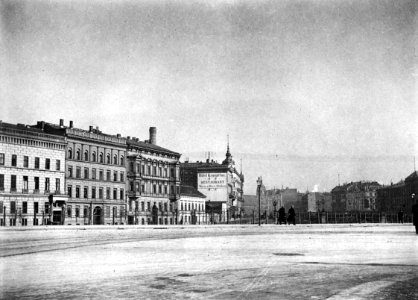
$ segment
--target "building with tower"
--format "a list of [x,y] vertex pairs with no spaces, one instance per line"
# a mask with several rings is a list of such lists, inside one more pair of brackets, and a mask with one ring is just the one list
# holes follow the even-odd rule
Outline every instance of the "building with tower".
[[182,184],[192,186],[206,196],[206,212],[212,216],[211,221],[215,223],[226,223],[243,217],[243,203],[244,175],[236,169],[234,160],[230,151],[228,142],[225,158],[221,164],[215,161],[208,159],[204,162],[199,161],[195,162],[191,162],[187,161],[180,164],[180,174]]

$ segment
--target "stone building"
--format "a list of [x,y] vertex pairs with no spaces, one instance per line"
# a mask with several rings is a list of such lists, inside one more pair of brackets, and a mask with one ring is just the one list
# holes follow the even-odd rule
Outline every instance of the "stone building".
[[332,198],[331,193],[323,192],[324,193],[318,192],[311,192],[309,193],[308,194],[308,211],[311,212],[327,212],[332,211]]
[[177,202],[176,211],[178,218],[178,224],[190,224],[194,225],[199,224],[206,224],[208,220],[210,221],[213,216],[207,215],[205,209],[206,200],[206,196],[193,187],[181,185],[181,189],[180,198]]
[[128,193],[128,211],[127,216],[128,224],[176,224],[176,214],[175,210],[176,204],[180,197],[180,188],[179,159],[181,155],[178,153],[161,147],[156,144],[156,127],[150,127],[150,140],[142,141],[135,137],[127,137],[127,161]]
[[40,121],[33,127],[46,133],[65,139],[66,149],[65,171],[66,169],[66,189],[68,197],[64,224],[125,224],[126,186],[126,139],[119,134],[111,135],[101,132],[98,127],[90,126],[88,130],[75,128],[71,120],[68,127],[64,125],[64,120],[61,119],[59,125]]
[[376,182],[360,181],[358,182],[353,182],[347,185],[346,200],[346,211],[376,211],[376,191],[380,186],[380,184]]
[[0,121],[0,226],[29,226],[45,224],[63,224],[65,213],[63,213],[67,199],[64,188],[65,178],[65,141],[64,137],[47,134],[39,129],[21,124],[14,125]]
[[192,186],[207,197],[206,206],[206,211],[214,216],[214,222],[228,222],[231,220],[239,219],[243,213],[243,193],[244,177],[241,171],[239,173],[235,167],[235,163],[230,152],[228,144],[225,160],[221,164],[209,159],[204,162],[192,162],[186,161],[180,165],[181,184]]

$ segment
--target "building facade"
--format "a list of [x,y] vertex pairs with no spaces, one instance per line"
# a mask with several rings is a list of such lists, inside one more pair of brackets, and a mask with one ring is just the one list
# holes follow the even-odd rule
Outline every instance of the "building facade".
[[193,187],[181,185],[181,191],[180,198],[177,202],[176,208],[178,212],[178,224],[188,224],[192,225],[201,224],[207,224],[207,221],[211,218],[206,213],[205,207],[206,201],[206,196]]
[[128,224],[151,224],[155,225],[162,224],[177,224],[178,212],[176,212],[177,202],[180,198],[180,172],[179,153],[161,147],[156,144],[156,127],[150,127],[150,140],[142,141],[135,137],[127,137],[127,164],[128,194],[128,209],[127,216]]
[[243,207],[243,201],[244,177],[242,173],[237,171],[235,167],[235,163],[229,150],[228,144],[225,160],[221,164],[209,159],[205,162],[185,162],[180,165],[180,170],[182,184],[193,186],[207,197],[206,204],[206,211],[214,216],[213,222],[228,222],[242,217],[244,212]]
[[64,186],[65,182],[65,138],[48,134],[41,130],[22,124],[14,125],[0,121],[0,226],[33,226],[47,224],[63,224],[65,214],[64,210],[67,199]]
[[66,146],[65,167],[66,173],[65,177],[68,200],[65,210],[65,219],[64,224],[70,225],[83,224],[97,225],[102,224],[125,224],[126,186],[126,139],[119,134],[111,135],[101,132],[98,127],[90,126],[88,130],[74,128],[72,120],[67,127],[64,122],[61,118],[59,125],[40,121],[34,127],[46,133],[64,138]]
[[308,211],[311,212],[327,212],[332,211],[332,198],[331,193],[329,193],[323,192],[325,193],[317,192],[312,192],[308,193]]

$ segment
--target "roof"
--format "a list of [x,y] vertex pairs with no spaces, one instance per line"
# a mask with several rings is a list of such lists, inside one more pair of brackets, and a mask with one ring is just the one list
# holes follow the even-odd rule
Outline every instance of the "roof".
[[148,142],[132,140],[133,139],[128,139],[127,142],[128,146],[135,147],[142,149],[146,149],[152,151],[164,153],[174,155],[180,157],[181,155],[180,153],[172,151],[154,144]]
[[38,128],[35,128],[29,125],[21,124],[14,124],[2,122],[0,119],[0,130],[1,130],[6,133],[15,134],[20,134],[34,136],[38,138],[45,138],[49,140],[52,139],[56,141],[64,142],[64,138],[62,137],[47,133],[46,133],[42,130]]
[[180,188],[180,192],[181,196],[196,197],[202,198],[206,198],[207,197],[192,186],[181,185]]
[[414,172],[409,175],[409,176],[405,178],[405,181],[409,181],[414,179],[418,177],[418,175],[416,171],[414,171]]

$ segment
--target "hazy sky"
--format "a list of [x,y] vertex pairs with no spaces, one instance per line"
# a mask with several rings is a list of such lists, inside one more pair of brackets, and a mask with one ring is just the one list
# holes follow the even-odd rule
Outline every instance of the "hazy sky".
[[0,100],[1,106],[0,119],[6,122],[32,124],[39,120],[57,122],[61,118],[74,121],[75,126],[87,129],[89,125],[99,126],[105,133],[129,135],[147,139],[149,126],[157,126],[157,143],[193,159],[204,159],[204,151],[215,151],[215,158],[222,161],[226,148],[226,135],[230,135],[231,150],[238,165],[241,156],[247,183],[245,193],[254,194],[256,177],[262,175],[267,186],[289,186],[304,190],[316,184],[327,190],[338,184],[338,173],[342,182],[368,179],[387,183],[400,180],[413,171],[413,158],[418,152],[417,84],[416,53],[416,1],[294,1],[0,1]]

